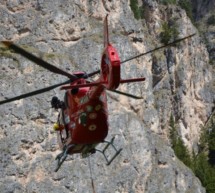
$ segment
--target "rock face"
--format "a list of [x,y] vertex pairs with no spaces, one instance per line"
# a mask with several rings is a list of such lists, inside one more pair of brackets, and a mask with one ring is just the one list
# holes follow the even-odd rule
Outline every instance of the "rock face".
[[192,2],[194,7],[194,18],[195,20],[202,38],[205,40],[207,48],[209,55],[210,60],[209,61],[210,64],[213,65],[215,64],[215,32],[214,34],[215,28],[215,15],[214,11],[215,7],[215,0],[201,1],[197,0],[193,0]]
[[195,19],[198,20],[204,17],[209,13],[214,11],[215,4],[215,0],[192,0],[193,8],[193,10],[195,14]]
[[[196,149],[199,138],[200,126],[206,122],[212,111],[215,98],[214,70],[209,63],[209,57],[206,47],[200,38],[197,30],[186,15],[185,11],[178,7],[160,5],[155,1],[145,1],[145,18],[141,20],[136,20],[130,7],[128,1],[86,1],[71,0],[60,1],[27,0],[13,1],[3,1],[0,7],[0,40],[11,40],[22,46],[28,51],[61,68],[71,72],[80,70],[91,72],[99,68],[103,46],[103,18],[109,13],[110,40],[117,49],[122,61],[130,57],[154,48],[160,44],[160,35],[162,23],[173,19],[178,23],[179,38],[194,33],[198,34],[174,47],[170,47],[129,62],[122,65],[122,78],[141,76],[147,77],[145,83],[137,83],[120,86],[120,90],[138,95],[142,95],[144,99],[138,101],[114,94],[108,93],[110,130],[107,140],[115,136],[116,146],[123,149],[122,153],[118,156],[110,166],[106,166],[104,158],[98,152],[87,160],[75,155],[67,160],[58,173],[54,173],[55,165],[55,157],[59,152],[57,141],[55,133],[51,131],[52,125],[57,120],[57,112],[50,108],[50,100],[53,95],[63,98],[63,92],[58,89],[33,97],[0,106],[0,173],[0,192],[5,193],[13,192],[18,193],[26,192],[47,193],[92,192],[91,179],[89,165],[91,166],[96,192],[103,193],[121,192],[150,193],[162,192],[199,193],[204,193],[205,191],[200,182],[194,175],[191,170],[176,158],[168,140],[169,131],[168,124],[171,113],[176,119],[178,129],[185,143],[191,149]],[[0,95],[0,100],[64,81],[65,78],[54,74],[33,64],[24,58],[0,46],[0,82],[1,86]]]

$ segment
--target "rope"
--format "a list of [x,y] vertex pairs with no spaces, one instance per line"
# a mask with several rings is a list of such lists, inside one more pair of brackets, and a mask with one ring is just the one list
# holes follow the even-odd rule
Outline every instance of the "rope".
[[88,162],[90,174],[91,181],[91,185],[92,187],[93,193],[96,193],[95,189],[94,182],[92,175],[92,170],[91,166],[90,157],[88,157]]

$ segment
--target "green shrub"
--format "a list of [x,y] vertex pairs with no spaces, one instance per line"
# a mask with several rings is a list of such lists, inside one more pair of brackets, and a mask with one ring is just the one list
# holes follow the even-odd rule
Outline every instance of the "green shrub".
[[215,148],[215,123],[212,119],[210,124],[208,128],[202,128],[202,132],[200,138],[199,146],[199,150],[196,156],[193,157],[193,164],[192,169],[195,174],[200,180],[202,184],[206,189],[206,193],[215,193],[215,162],[214,158]]
[[215,121],[212,120],[211,123],[211,125],[208,131],[208,151],[209,163],[213,166],[215,166]]
[[175,126],[174,117],[171,115],[169,124],[170,128],[170,137],[172,149],[174,150],[175,154],[183,163],[189,167],[191,167],[192,162],[191,157],[188,150],[183,141],[179,135],[177,131]]
[[199,154],[193,159],[193,171],[195,174],[200,180],[202,184],[206,189],[206,192],[209,193],[215,193],[215,168],[211,166],[208,162],[208,158],[206,153],[204,152],[203,152]]
[[207,24],[210,25],[215,25],[215,15],[213,15],[209,17],[207,21]]
[[181,8],[185,10],[188,17],[193,21],[192,6],[191,1],[189,0],[179,0],[179,2],[178,3]]
[[179,34],[179,32],[178,31],[175,23],[170,26],[167,22],[164,22],[162,25],[162,31],[160,35],[161,41],[163,44],[167,44],[171,41],[172,41],[176,40]]
[[140,20],[138,19],[143,19],[143,13],[144,11],[143,6],[139,6],[138,4],[138,0],[130,0],[130,5],[131,9],[133,12],[135,19]]
[[198,146],[199,148],[198,152],[191,157],[187,149],[179,135],[175,126],[174,117],[171,115],[169,123],[170,129],[170,138],[172,147],[177,157],[186,165],[192,169],[194,173],[200,180],[202,184],[205,188],[207,193],[215,193],[215,164],[214,160],[215,146],[215,121],[212,120],[210,126],[207,128],[202,128],[200,139]]
[[161,3],[165,5],[172,4],[176,4],[176,0],[162,0]]

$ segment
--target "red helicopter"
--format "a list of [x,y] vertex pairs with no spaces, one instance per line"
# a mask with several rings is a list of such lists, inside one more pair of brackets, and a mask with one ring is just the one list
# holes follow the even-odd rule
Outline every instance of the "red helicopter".
[[[57,97],[53,97],[51,101],[52,108],[60,109],[57,122],[54,126],[58,136],[58,142],[63,152],[56,156],[57,163],[57,167],[55,171],[57,171],[68,156],[76,153],[80,153],[85,158],[97,151],[103,154],[108,166],[112,162],[121,151],[123,149],[117,149],[114,144],[114,138],[109,141],[105,141],[109,129],[108,124],[108,119],[107,98],[106,89],[135,99],[139,99],[143,98],[116,90],[120,84],[125,83],[145,81],[145,78],[121,79],[120,72],[121,64],[162,48],[173,45],[178,42],[191,37],[196,34],[191,35],[168,44],[130,58],[121,62],[117,52],[117,50],[109,43],[108,24],[107,15],[104,22],[104,50],[102,54],[100,69],[94,72],[88,74],[84,72],[78,72],[71,74],[54,66],[35,56],[9,41],[2,41],[2,43],[15,52],[20,54],[28,59],[52,72],[68,77],[68,81],[61,83],[12,98],[0,101],[0,105],[17,100],[28,97],[48,91],[60,86],[61,86],[60,90],[65,90],[64,101],[60,101]],[[110,159],[104,152],[111,146],[115,152],[113,156]],[[100,73],[100,77],[96,81],[91,82],[86,79]],[[106,144],[103,150],[98,149],[96,148],[99,143],[104,143]]]

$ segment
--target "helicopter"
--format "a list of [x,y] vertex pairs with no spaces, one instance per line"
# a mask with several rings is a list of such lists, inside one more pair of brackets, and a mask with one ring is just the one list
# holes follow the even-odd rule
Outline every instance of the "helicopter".
[[[145,81],[144,77],[128,79],[121,79],[121,64],[168,46],[174,45],[178,42],[182,41],[195,35],[195,34],[176,40],[174,42],[161,46],[149,51],[130,58],[121,62],[116,48],[109,42],[108,21],[108,14],[104,20],[104,48],[101,59],[100,70],[89,73],[79,71],[72,74],[57,67],[37,57],[15,44],[9,41],[2,41],[2,43],[10,49],[28,59],[38,65],[50,71],[67,77],[70,80],[41,89],[25,94],[20,95],[15,97],[0,101],[0,105],[32,96],[46,92],[58,87],[65,92],[63,101],[59,100],[55,95],[51,101],[52,108],[59,110],[57,121],[54,125],[54,128],[57,134],[58,142],[62,152],[56,156],[57,163],[57,167],[55,171],[57,172],[66,159],[68,155],[79,154],[84,158],[88,157],[96,152],[101,152],[109,166],[115,158],[119,155],[123,148],[117,149],[114,143],[114,137],[109,141],[105,140],[108,134],[109,128],[108,121],[107,90],[136,99],[141,99],[143,98],[132,94],[126,93],[116,90],[120,84]],[[114,153],[111,157],[106,155],[106,150],[112,146]],[[100,77],[94,81],[90,81],[88,79],[100,73]],[[101,143],[106,144],[102,150],[96,148]]]

